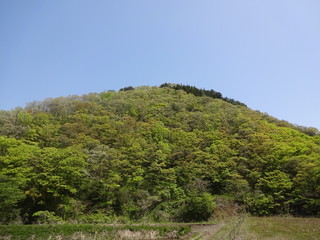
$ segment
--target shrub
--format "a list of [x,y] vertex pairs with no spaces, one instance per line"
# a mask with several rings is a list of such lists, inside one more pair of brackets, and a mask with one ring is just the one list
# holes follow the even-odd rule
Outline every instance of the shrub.
[[63,221],[61,217],[57,216],[56,216],[54,212],[51,212],[46,210],[44,211],[39,211],[33,214],[33,217],[36,217],[36,222],[39,224],[47,224],[62,223]]
[[189,222],[202,221],[206,221],[211,217],[216,206],[216,204],[214,200],[214,197],[208,193],[204,192],[199,195],[192,193],[187,199],[184,205],[181,210],[178,218],[182,221]]
[[100,211],[95,212],[97,213],[86,214],[88,215],[83,215],[78,217],[77,220],[82,223],[90,223],[94,224],[103,223],[110,223],[114,220],[114,216],[109,214],[104,213]]

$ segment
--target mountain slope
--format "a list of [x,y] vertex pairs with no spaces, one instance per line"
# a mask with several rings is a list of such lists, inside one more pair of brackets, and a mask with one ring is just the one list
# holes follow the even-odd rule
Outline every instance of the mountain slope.
[[223,196],[245,207],[248,211],[258,215],[281,214],[320,215],[320,138],[315,130],[298,127],[252,110],[241,104],[232,104],[223,99],[189,94],[183,90],[172,89],[169,85],[161,88],[151,87],[126,88],[118,92],[111,91],[63,98],[50,99],[29,104],[26,108],[0,112],[0,208],[3,213],[0,220],[4,222],[13,222],[19,219],[26,223],[37,221],[54,221],[75,219],[82,222],[99,221],[110,221],[118,216],[135,220],[147,218],[157,221],[170,220],[193,221],[208,220],[216,206],[216,200]]

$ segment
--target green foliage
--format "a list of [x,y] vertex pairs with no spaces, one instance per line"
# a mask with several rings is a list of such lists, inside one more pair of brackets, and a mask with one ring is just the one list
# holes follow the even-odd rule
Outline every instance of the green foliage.
[[122,88],[118,91],[128,91],[133,90],[135,89],[131,86],[129,86],[127,87]]
[[185,201],[184,206],[183,206],[179,215],[179,219],[182,221],[187,222],[191,222],[206,221],[211,217],[216,206],[213,196],[212,196],[208,193],[203,193],[201,194],[191,193]]
[[1,210],[0,223],[7,223],[14,222],[18,220],[20,214],[18,204],[21,201],[25,198],[24,192],[20,189],[21,183],[16,179],[12,179],[10,178],[6,175],[0,175],[0,208]]
[[226,97],[222,97],[222,94],[213,90],[211,90],[199,89],[193,86],[188,85],[176,84],[170,84],[167,83],[163,84],[159,87],[168,87],[172,88],[176,90],[181,90],[179,89],[186,91],[187,93],[191,93],[195,95],[196,96],[208,96],[213,98],[222,99],[227,102],[236,105],[240,105],[244,106],[246,105],[242,103],[233,99],[228,98]]
[[81,223],[99,224],[102,223],[110,223],[115,220],[114,216],[105,213],[101,211],[97,211],[96,213],[93,213],[80,216],[77,217],[76,220],[77,221]]
[[36,223],[41,216],[67,221],[94,222],[106,222],[121,218],[125,221],[140,220],[169,221],[179,219],[185,221],[202,221],[210,218],[216,206],[212,195],[229,196],[238,204],[246,206],[249,212],[259,215],[281,214],[320,215],[320,139],[317,129],[298,127],[252,110],[233,100],[224,98],[219,92],[198,89],[190,86],[166,84],[160,87],[149,87],[125,88],[118,92],[113,91],[45,100],[29,104],[26,108],[0,112],[0,223],[20,222],[25,223]]
[[39,211],[34,213],[33,216],[36,220],[36,223],[41,224],[52,224],[61,223],[63,218],[56,216],[54,212],[50,212],[46,210],[47,211]]

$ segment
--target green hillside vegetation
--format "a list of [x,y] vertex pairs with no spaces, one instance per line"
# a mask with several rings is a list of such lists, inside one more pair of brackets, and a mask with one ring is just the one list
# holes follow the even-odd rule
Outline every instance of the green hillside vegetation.
[[217,198],[226,198],[241,206],[254,215],[290,214],[304,216],[320,216],[320,136],[316,129],[296,126],[250,109],[240,102],[226,98],[214,91],[198,90],[199,94],[192,93],[196,88],[166,84],[161,87],[127,87],[118,92],[110,91],[79,96],[61,97],[28,104],[25,108],[20,108],[10,111],[0,111],[0,223],[43,223],[64,222],[99,223],[117,221],[181,221],[188,222],[209,220],[216,207]]

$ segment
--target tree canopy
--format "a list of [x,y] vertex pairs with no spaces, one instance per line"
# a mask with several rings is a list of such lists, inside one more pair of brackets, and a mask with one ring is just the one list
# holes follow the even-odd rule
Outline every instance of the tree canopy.
[[109,220],[118,217],[135,220],[147,218],[156,221],[202,221],[210,218],[216,206],[216,199],[225,196],[255,215],[286,214],[320,216],[320,137],[317,129],[296,126],[250,109],[240,102],[225,97],[213,90],[201,90],[190,86],[165,84],[160,87],[126,87],[117,92],[109,91],[78,96],[61,97],[28,104],[25,108],[20,108],[10,111],[0,111],[0,219],[1,223],[34,223],[45,213],[48,219],[88,221]]

